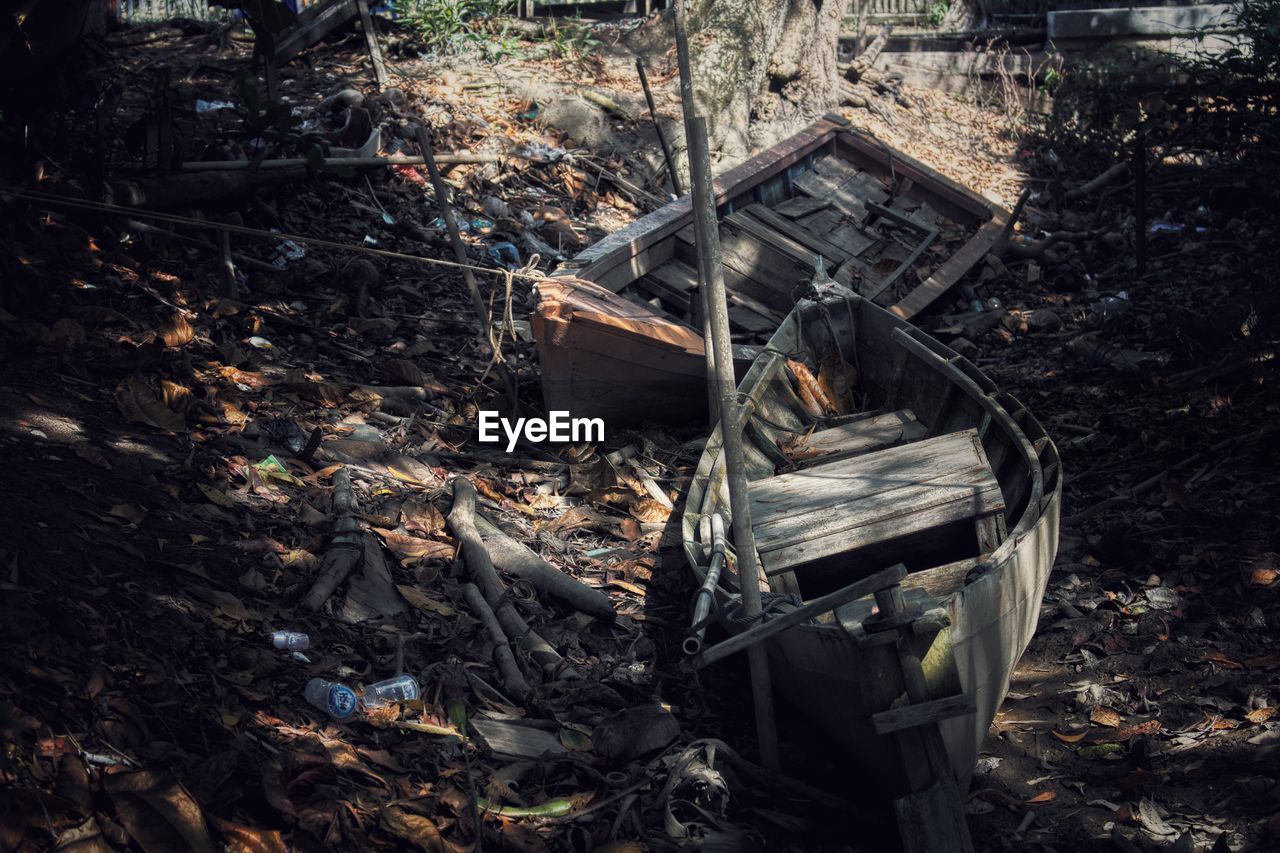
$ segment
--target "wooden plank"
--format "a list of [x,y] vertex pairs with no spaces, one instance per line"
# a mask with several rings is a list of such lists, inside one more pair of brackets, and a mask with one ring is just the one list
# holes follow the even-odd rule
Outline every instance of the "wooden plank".
[[941,720],[976,713],[976,702],[971,695],[960,694],[880,712],[872,714],[872,723],[877,733],[883,735],[928,724],[935,724]]
[[[815,256],[822,255],[824,259],[824,266],[829,270],[833,270],[839,259],[813,249],[766,223],[744,211],[738,211],[726,217],[725,221],[733,227],[802,265],[807,265],[812,272]],[[747,207],[768,211],[765,206],[754,204]],[[790,230],[800,231],[794,225],[782,220]]]
[[276,46],[274,60],[277,65],[284,64],[303,50],[317,43],[358,14],[356,0],[328,0],[327,5],[320,5],[309,22],[301,24],[278,40]]
[[661,280],[672,287],[685,292],[697,289],[699,285],[696,270],[692,267],[677,259],[672,259],[650,271],[650,276]]
[[795,219],[818,211],[828,206],[829,202],[825,200],[802,195],[797,195],[779,204],[773,206],[772,210],[776,213],[791,219]]
[[810,561],[959,521],[1004,511],[1004,503],[998,481],[992,473],[974,429],[823,464],[750,484],[751,509],[757,546],[767,572],[773,574]]
[[[908,408],[815,432],[798,445],[797,451],[807,456],[800,467],[808,467],[861,453],[868,452],[906,441],[911,441],[924,436],[926,429]],[[808,458],[810,453],[820,453],[820,457]]]
[[812,254],[822,255],[824,259],[831,262],[830,267],[836,267],[851,254],[845,249],[817,235],[793,221],[777,214],[768,207],[754,204],[749,206],[743,211],[744,219],[752,219],[782,235],[791,243]]
[[389,82],[381,49],[368,5],[367,0],[357,0],[357,9],[360,16],[370,58],[374,71],[377,84],[380,89],[386,88]]
[[1133,35],[1155,36],[1168,35],[1184,36],[1199,30],[1229,31],[1238,27],[1232,5],[1226,4],[1188,4],[1176,6],[1158,6],[1135,8],[1091,9],[1075,9],[1049,12],[1047,16],[1048,26],[1048,39],[1053,40],[1089,38],[1104,38]]
[[997,212],[992,219],[983,225],[975,236],[968,241],[954,254],[933,271],[929,277],[897,303],[890,308],[890,312],[903,319],[910,320],[950,289],[959,278],[983,258],[1002,237],[1008,213],[996,207]]
[[674,241],[667,240],[655,244],[629,258],[624,262],[618,264],[606,273],[598,277],[594,282],[601,286],[616,292],[646,273],[671,259],[674,251]]
[[[741,277],[733,270],[726,270],[727,297],[731,305],[748,311],[765,321],[764,325],[745,317],[737,316],[738,324],[751,331],[775,330],[786,315],[734,289],[734,282],[741,282]],[[678,259],[673,259],[650,271],[650,277],[659,278],[671,287],[687,292],[697,289],[699,285],[696,270],[691,266]]]
[[792,294],[796,286],[812,279],[812,265],[805,265],[734,229],[721,225],[720,232],[722,257],[725,268],[739,274],[742,278],[731,285],[733,289],[783,313],[790,310],[794,302]]

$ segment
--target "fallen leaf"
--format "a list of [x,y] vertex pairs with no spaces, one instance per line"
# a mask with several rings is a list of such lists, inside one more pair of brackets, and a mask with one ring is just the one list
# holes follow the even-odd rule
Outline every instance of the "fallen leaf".
[[75,320],[68,318],[62,318],[54,323],[41,337],[40,350],[46,352],[70,352],[86,342],[86,334],[82,325]]
[[227,495],[208,485],[199,482],[196,487],[213,503],[221,507],[230,509],[235,507],[235,502]]
[[145,853],[161,853],[172,850],[193,850],[199,853],[212,853],[219,849],[209,836],[202,811],[191,795],[166,773],[158,771],[139,771],[105,776],[101,785],[114,804],[121,822]]
[[454,608],[428,596],[416,587],[409,585],[397,585],[397,589],[409,604],[419,610],[426,613],[432,613],[448,617],[452,616],[457,612]]
[[1153,719],[1134,725],[1119,729],[1111,735],[1115,740],[1124,741],[1138,735],[1148,735],[1158,733],[1162,727],[1158,720]]
[[1251,723],[1260,724],[1270,719],[1276,714],[1276,707],[1265,707],[1252,710],[1245,715],[1246,719]]
[[[152,426],[162,430],[173,432],[182,432],[186,430],[186,416],[165,403],[165,397],[175,396],[166,392],[164,397],[151,388],[140,376],[130,376],[117,386],[115,393],[115,400],[118,408],[126,420]],[[166,386],[175,384],[166,382]]]
[[221,837],[228,853],[287,853],[288,849],[279,830],[270,830],[256,829],[209,815],[208,820]]
[[1216,663],[1229,669],[1242,669],[1244,665],[1227,657],[1222,652],[1214,651],[1204,655],[1202,659],[1204,661]]
[[642,598],[646,596],[646,591],[642,588],[634,584],[620,580],[610,580],[607,585],[625,590]]
[[1088,736],[1088,731],[1084,731],[1076,733],[1066,734],[1053,730],[1051,734],[1063,743],[1072,744],[1079,743]]
[[1103,743],[1084,746],[1077,751],[1077,755],[1088,760],[1118,760],[1123,758],[1123,747],[1117,743]]
[[1050,790],[1046,790],[1027,800],[1028,804],[1040,804],[1050,802],[1056,798],[1056,791]]
[[1099,725],[1115,728],[1122,724],[1122,718],[1120,714],[1112,709],[1102,706],[1098,706],[1092,712],[1090,717],[1091,721]]
[[406,808],[396,805],[387,805],[380,810],[379,817],[381,825],[393,835],[424,853],[446,853],[447,848],[434,823],[430,818],[410,811]]
[[446,543],[422,538],[406,533],[375,526],[374,531],[381,537],[388,548],[401,560],[415,560],[425,558],[451,560],[454,554],[454,547]]
[[644,523],[666,523],[673,511],[652,498],[646,497],[632,502],[630,512],[636,519]]
[[160,330],[160,336],[167,347],[179,347],[191,342],[195,336],[194,330],[185,317],[180,313],[174,313],[168,322]]
[[431,503],[425,501],[407,500],[401,507],[400,520],[406,530],[421,532],[428,535],[432,535],[444,529],[445,525],[445,519],[438,509]]
[[103,454],[87,440],[78,440],[71,443],[70,447],[77,456],[93,465],[109,470],[112,467]]
[[129,503],[120,503],[112,506],[108,514],[114,517],[119,518],[135,525],[139,524],[147,517],[147,511],[135,504]]

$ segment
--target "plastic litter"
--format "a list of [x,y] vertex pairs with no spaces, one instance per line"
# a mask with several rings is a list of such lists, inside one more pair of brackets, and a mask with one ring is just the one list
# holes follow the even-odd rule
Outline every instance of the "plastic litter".
[[314,677],[308,683],[304,691],[305,699],[312,705],[328,714],[335,720],[343,720],[352,716],[357,711],[358,697],[354,690],[340,683]]
[[272,643],[276,649],[295,651],[301,651],[309,648],[309,635],[303,632],[277,631],[272,634]]
[[553,147],[540,142],[531,142],[521,145],[517,150],[518,156],[531,162],[540,163],[552,163],[557,162],[567,156],[568,152],[562,147]]
[[273,419],[261,422],[261,429],[273,443],[280,445],[294,455],[301,453],[305,448],[309,437],[294,421],[283,419]]
[[500,242],[488,247],[487,251],[490,258],[499,264],[509,269],[518,269],[521,264],[521,257],[518,248],[510,242]]
[[272,265],[283,270],[291,262],[305,257],[306,252],[304,247],[291,240],[285,240],[280,243],[272,254],[271,261]]
[[274,348],[274,345],[266,338],[259,336],[252,336],[246,340],[252,346],[256,348],[265,350]]
[[1104,296],[1092,305],[1086,319],[1086,325],[1090,328],[1100,328],[1112,323],[1132,309],[1132,303],[1129,298],[1128,292],[1122,290],[1115,294]]
[[366,686],[361,693],[360,698],[366,708],[378,707],[397,702],[404,702],[418,699],[420,695],[420,689],[416,680],[408,675],[401,675]]
[[231,102],[218,100],[214,101],[208,101],[200,99],[195,101],[195,110],[197,114],[201,114],[230,109],[234,109],[235,105]]

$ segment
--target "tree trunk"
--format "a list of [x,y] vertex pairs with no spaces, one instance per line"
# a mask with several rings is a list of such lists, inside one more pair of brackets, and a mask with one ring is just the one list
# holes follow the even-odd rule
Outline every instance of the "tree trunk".
[[837,39],[851,0],[688,0],[690,45],[695,96],[701,113],[707,117],[712,148],[733,159],[745,157],[797,130],[838,103]]

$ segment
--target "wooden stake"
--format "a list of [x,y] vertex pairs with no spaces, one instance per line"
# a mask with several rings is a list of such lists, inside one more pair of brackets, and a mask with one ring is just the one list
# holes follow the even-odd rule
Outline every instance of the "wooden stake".
[[[714,352],[715,374],[729,494],[734,547],[738,558],[738,584],[745,616],[749,618],[761,613],[760,568],[751,524],[736,384],[734,373],[728,312],[712,181],[705,119],[694,114],[684,3],[676,0],[676,30],[686,128],[688,135],[696,237],[711,334],[707,351]],[[758,741],[763,766],[776,771],[780,764],[766,644],[757,642],[748,649]]]
[[385,67],[381,50],[368,5],[367,0],[357,0],[357,6],[375,75],[376,81],[379,89],[384,89],[388,86],[389,80]]
[[[692,124],[697,112],[692,86],[692,74],[689,58],[687,33],[683,0],[677,0],[675,22],[677,45],[677,54],[683,115],[686,134],[686,145],[690,166],[692,201],[695,210],[708,201],[703,197],[704,189],[694,175],[693,163],[701,158],[702,152],[695,153]],[[716,390],[716,376],[715,351],[711,344],[712,338],[708,282],[710,275],[708,265],[709,259],[698,242],[698,259],[700,311],[707,374],[709,422],[713,429],[719,418],[719,397]],[[711,203],[714,208],[714,193],[711,193]],[[709,163],[709,151],[705,153]]]
[[636,56],[636,67],[646,100],[654,128],[664,155],[673,191],[676,196],[683,196],[684,192],[670,144],[661,126],[658,121],[655,104],[647,77],[645,66],[642,57]]

